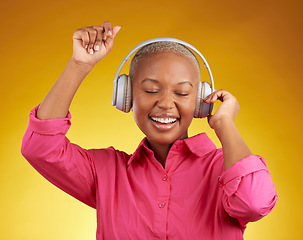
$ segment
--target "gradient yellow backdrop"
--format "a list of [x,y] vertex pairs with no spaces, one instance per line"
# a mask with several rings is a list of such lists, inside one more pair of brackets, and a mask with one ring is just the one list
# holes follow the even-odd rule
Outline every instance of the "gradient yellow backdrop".
[[[126,1],[121,0],[103,1],[56,0],[50,1],[36,1],[14,0],[1,3],[0,23],[1,27],[0,48],[1,85],[0,92],[1,102],[0,201],[0,239],[11,240],[95,239],[96,218],[95,211],[52,186],[33,169],[20,154],[20,148],[22,137],[27,125],[29,111],[42,100],[64,68],[72,53],[72,37],[74,30],[83,26],[97,25],[106,20],[122,27],[117,37],[113,51],[90,73],[78,92],[71,108],[72,124],[68,137],[74,142],[86,148],[92,148],[114,146],[131,154],[143,136],[133,121],[132,114],[121,113],[111,106],[112,82],[119,63],[132,47],[145,40],[157,37],[174,37],[189,42],[202,52],[210,64],[217,89],[223,88],[234,94],[240,102],[241,109],[235,121],[243,137],[253,152],[265,157],[279,196],[278,204],[272,213],[257,223],[250,223],[245,233],[245,240],[268,240],[301,239],[303,210],[302,206],[303,184],[301,174],[303,165],[301,156],[302,142],[302,56],[303,50],[302,19],[303,5],[301,0],[275,1],[215,0],[211,1],[197,0],[182,0]],[[206,120],[194,120],[190,129],[191,135],[204,131],[220,146],[213,131],[209,129]]]

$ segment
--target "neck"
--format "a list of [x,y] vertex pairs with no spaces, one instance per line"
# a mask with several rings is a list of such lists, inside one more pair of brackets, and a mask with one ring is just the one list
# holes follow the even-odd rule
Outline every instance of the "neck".
[[161,144],[150,142],[148,141],[149,148],[153,151],[156,159],[160,162],[163,167],[164,169],[165,167],[166,160],[170,149],[173,144],[174,143],[168,144]]

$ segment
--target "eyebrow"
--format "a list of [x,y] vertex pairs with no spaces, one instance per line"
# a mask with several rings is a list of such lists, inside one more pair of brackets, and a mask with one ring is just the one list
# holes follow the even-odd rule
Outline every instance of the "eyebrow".
[[193,87],[192,83],[188,81],[182,81],[184,82],[179,82],[178,85],[187,84],[188,84],[192,87]]
[[144,83],[145,82],[150,81],[155,83],[159,83],[160,82],[154,79],[146,78],[143,80],[142,80],[140,84]]
[[[145,82],[149,81],[159,84],[159,81],[154,79],[146,78],[143,80],[142,80],[140,84],[141,84]],[[192,83],[189,81],[183,81],[176,84],[179,84],[177,85],[187,84],[191,86],[192,87],[193,87]]]

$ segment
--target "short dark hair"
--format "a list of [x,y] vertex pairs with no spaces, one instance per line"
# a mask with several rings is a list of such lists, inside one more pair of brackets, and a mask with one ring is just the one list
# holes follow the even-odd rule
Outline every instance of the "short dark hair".
[[132,59],[130,64],[130,68],[129,73],[131,79],[133,75],[137,65],[140,60],[148,55],[156,53],[163,53],[168,52],[173,53],[177,55],[186,57],[187,58],[193,62],[198,71],[198,72],[200,76],[200,65],[194,53],[186,47],[181,44],[175,42],[167,41],[159,41],[161,42],[157,42],[151,43],[145,46],[138,50]]

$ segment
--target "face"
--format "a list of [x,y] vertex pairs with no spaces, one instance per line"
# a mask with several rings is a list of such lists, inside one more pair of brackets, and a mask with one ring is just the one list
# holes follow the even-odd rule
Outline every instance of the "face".
[[177,55],[173,53],[154,53],[140,60],[136,67],[132,80],[133,92],[133,113],[135,121],[138,126],[145,135],[150,143],[159,144],[170,144],[179,139],[184,139],[188,137],[187,130],[193,118],[196,101],[199,78],[199,74],[193,62],[185,57]]

